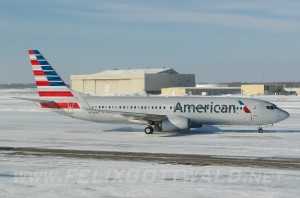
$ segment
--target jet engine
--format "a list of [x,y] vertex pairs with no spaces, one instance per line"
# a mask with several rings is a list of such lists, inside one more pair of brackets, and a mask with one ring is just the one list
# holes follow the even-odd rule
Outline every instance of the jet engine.
[[191,122],[189,118],[178,116],[169,116],[165,118],[164,118],[161,123],[162,131],[189,131],[191,127]]

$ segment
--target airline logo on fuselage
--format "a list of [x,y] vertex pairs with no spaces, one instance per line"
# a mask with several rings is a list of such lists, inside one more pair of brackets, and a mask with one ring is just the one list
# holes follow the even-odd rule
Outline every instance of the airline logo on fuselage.
[[175,105],[174,113],[178,112],[183,113],[236,113],[236,105],[228,105],[224,104],[222,105],[218,104],[214,104],[212,101],[211,104],[200,104],[196,105],[192,104],[183,104],[183,105],[179,102]]
[[245,113],[251,113],[251,112],[247,106],[248,105],[246,105],[240,100],[238,100],[239,103],[242,107]]

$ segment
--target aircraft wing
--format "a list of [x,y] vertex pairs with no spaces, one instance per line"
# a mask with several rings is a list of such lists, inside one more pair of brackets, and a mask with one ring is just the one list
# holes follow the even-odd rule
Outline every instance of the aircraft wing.
[[166,116],[164,115],[149,114],[139,113],[121,113],[122,116],[127,117],[133,119],[140,120],[155,121],[160,121]]
[[128,118],[129,119],[137,120],[154,121],[161,121],[166,115],[153,114],[141,113],[127,112],[119,111],[103,110],[94,110],[96,111],[106,113],[112,113],[119,114],[123,116]]

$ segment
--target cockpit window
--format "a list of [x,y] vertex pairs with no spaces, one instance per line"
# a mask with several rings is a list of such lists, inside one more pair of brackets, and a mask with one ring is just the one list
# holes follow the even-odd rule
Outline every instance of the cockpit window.
[[277,109],[279,108],[275,105],[269,105],[271,106],[267,106],[266,108],[272,110]]

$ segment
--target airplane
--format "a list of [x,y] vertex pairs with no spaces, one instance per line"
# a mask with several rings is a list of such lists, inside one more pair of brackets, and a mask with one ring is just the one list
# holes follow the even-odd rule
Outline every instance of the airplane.
[[250,98],[196,96],[179,96],[175,97],[157,96],[97,96],[85,95],[71,89],[61,78],[40,52],[37,50],[28,50],[29,55],[38,92],[39,99],[19,98],[31,101],[37,103],[41,108],[53,111],[62,115],[83,120],[101,123],[134,124],[139,124],[146,125],[144,132],[151,135],[154,131],[172,132],[170,131],[188,131],[192,128],[197,128],[201,127],[205,124],[210,125],[241,125],[258,126],[258,132],[263,134],[263,126],[273,124],[281,121],[289,117],[289,113],[277,107],[276,105],[269,102]]

